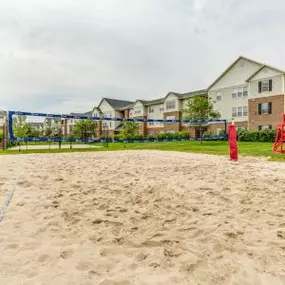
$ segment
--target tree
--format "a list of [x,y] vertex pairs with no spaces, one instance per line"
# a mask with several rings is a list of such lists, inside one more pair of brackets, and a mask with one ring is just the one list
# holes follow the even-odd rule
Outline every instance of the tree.
[[123,128],[119,135],[120,139],[125,140],[129,140],[137,138],[139,135],[139,127],[138,123],[129,121],[127,121],[123,123]]
[[82,138],[87,139],[92,138],[97,136],[97,130],[98,126],[96,121],[88,119],[89,120],[80,120],[76,122],[72,133],[75,138]]
[[31,128],[30,127],[27,123],[26,121],[27,117],[25,116],[20,116],[22,115],[15,117],[13,120],[13,128],[14,136],[22,138],[22,137],[26,137],[30,131]]
[[[185,120],[204,120],[215,119],[220,117],[220,113],[214,110],[212,102],[206,97],[204,96],[196,96],[193,98],[189,98],[186,107],[183,111],[183,116]],[[206,125],[205,123],[192,123],[188,124],[194,126],[196,130],[199,130],[199,137],[201,137],[204,129]]]

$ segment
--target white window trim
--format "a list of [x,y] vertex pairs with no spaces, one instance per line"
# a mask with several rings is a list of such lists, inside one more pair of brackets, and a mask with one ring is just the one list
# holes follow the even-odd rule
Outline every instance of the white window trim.
[[[248,97],[248,86],[246,85],[242,85],[244,86],[236,86],[232,88],[232,99],[234,99],[234,100],[246,97]],[[247,95],[243,95],[245,94],[245,91]],[[241,96],[238,95],[241,94]]]

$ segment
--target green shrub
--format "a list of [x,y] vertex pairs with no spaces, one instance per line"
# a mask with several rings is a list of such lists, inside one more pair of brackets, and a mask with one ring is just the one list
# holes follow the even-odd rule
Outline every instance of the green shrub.
[[155,139],[155,136],[150,134],[151,135],[148,135],[147,139],[151,139],[149,140]]
[[169,139],[173,139],[177,138],[177,134],[174,132],[170,132],[166,133],[166,138]]
[[157,137],[160,139],[165,139],[166,137],[166,133],[163,131],[161,131],[158,135]]
[[190,137],[189,133],[185,131],[181,131],[177,133],[177,137],[180,139],[186,139]]
[[204,132],[202,135],[203,138],[207,137],[211,137],[216,136],[210,131],[206,131],[208,132]]
[[273,142],[275,138],[275,130],[271,130],[267,129],[269,130],[255,131],[239,130],[237,134],[238,138],[239,141],[254,142]]

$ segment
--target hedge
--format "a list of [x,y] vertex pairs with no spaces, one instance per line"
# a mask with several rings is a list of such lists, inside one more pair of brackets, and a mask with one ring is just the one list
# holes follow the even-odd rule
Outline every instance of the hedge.
[[238,138],[239,141],[252,142],[273,142],[275,138],[275,134],[276,132],[275,130],[271,130],[267,129],[269,130],[255,131],[256,132],[244,130],[239,130],[237,134]]

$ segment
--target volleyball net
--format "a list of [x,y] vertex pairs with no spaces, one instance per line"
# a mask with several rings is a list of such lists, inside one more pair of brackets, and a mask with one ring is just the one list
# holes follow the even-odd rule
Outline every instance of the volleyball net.
[[203,120],[186,120],[178,118],[168,118],[170,117],[156,119],[142,118],[99,117],[88,115],[74,115],[39,113],[13,111],[9,111],[8,115],[9,129],[9,137],[10,141],[27,142],[74,142],[89,143],[113,141],[136,142],[186,140],[223,140],[227,139],[226,128],[227,124],[226,120],[221,119]]

